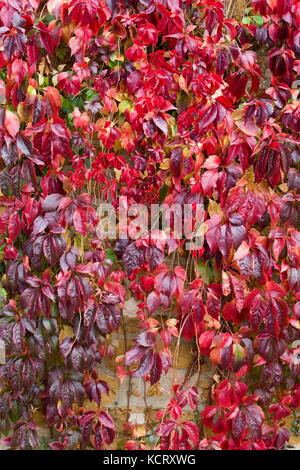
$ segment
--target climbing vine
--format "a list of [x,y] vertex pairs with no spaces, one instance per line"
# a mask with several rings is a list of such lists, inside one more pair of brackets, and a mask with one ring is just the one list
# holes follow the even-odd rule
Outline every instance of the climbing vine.
[[[299,154],[300,118],[299,88],[300,62],[300,0],[275,0],[244,2],[246,9],[241,20],[234,17],[235,2],[212,0],[0,0],[0,189],[1,281],[0,338],[5,347],[5,362],[0,367],[0,431],[7,446],[14,449],[36,449],[41,445],[35,415],[42,412],[51,434],[47,447],[54,449],[102,449],[115,444],[115,422],[100,401],[110,391],[107,383],[99,378],[99,366],[105,355],[115,359],[119,380],[128,375],[153,386],[175,367],[170,341],[185,339],[193,344],[192,368],[199,374],[204,356],[214,370],[210,404],[198,412],[198,420],[185,420],[183,410],[199,410],[198,388],[186,378],[172,385],[167,406],[157,414],[158,425],[153,446],[160,449],[281,449],[291,436],[284,420],[296,412],[300,402],[299,193]],[[116,357],[109,335],[122,329],[122,311],[129,292],[137,300],[140,329],[131,348],[125,339],[126,352]],[[136,237],[135,216],[128,211],[135,204],[143,205],[149,213],[154,204],[165,204],[171,222],[168,234],[160,228],[153,234]],[[185,205],[192,206],[189,223],[192,232],[200,218],[197,206],[201,207],[202,244],[191,248],[190,236],[176,237],[174,206],[183,210]],[[116,237],[101,236],[99,205],[109,203],[115,211]],[[152,447],[128,425],[127,449],[144,449]],[[127,210],[127,234],[121,231],[121,211]],[[74,333],[64,338],[61,333],[67,325]],[[95,403],[94,409],[86,409],[86,400]]]

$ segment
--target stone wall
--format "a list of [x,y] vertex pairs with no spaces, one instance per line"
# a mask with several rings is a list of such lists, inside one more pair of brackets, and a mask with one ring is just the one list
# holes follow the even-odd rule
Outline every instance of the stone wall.
[[[171,344],[170,349],[174,356],[173,367],[165,376],[163,372],[160,382],[152,386],[141,379],[126,376],[122,383],[117,376],[116,369],[115,357],[122,355],[126,352],[125,341],[126,337],[127,350],[135,344],[133,340],[140,331],[139,321],[137,316],[138,306],[134,298],[130,297],[124,304],[123,316],[124,324],[120,327],[119,332],[111,334],[111,343],[115,350],[114,358],[106,357],[98,368],[99,378],[107,382],[110,389],[109,396],[102,396],[102,406],[109,411],[115,421],[117,433],[116,439],[111,448],[121,448],[130,436],[123,427],[126,422],[138,424],[137,431],[140,437],[145,436],[146,428],[151,431],[158,422],[156,413],[165,409],[169,399],[168,392],[172,388],[172,384],[186,379],[186,386],[193,385],[199,389],[199,403],[196,409],[192,410],[188,405],[184,409],[184,419],[197,419],[201,411],[210,402],[210,390],[213,378],[213,370],[208,362],[200,363],[200,373],[197,372],[198,367],[195,363],[195,359],[192,342],[187,342],[184,338],[180,338],[180,345],[175,337]],[[96,405],[87,401],[84,405],[87,409],[91,409]]]

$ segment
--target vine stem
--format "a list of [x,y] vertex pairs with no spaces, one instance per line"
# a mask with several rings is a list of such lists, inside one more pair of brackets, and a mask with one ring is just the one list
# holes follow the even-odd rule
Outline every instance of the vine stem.
[[[130,369],[129,371],[129,366],[126,367],[129,379],[127,394],[127,399],[126,418],[127,423],[129,419],[130,407],[130,399],[132,388],[132,378],[130,374],[129,375]],[[125,323],[123,311],[121,308],[121,315],[123,332],[124,342],[124,349],[125,349],[124,353],[126,353],[128,349],[127,336],[127,334],[125,326]]]

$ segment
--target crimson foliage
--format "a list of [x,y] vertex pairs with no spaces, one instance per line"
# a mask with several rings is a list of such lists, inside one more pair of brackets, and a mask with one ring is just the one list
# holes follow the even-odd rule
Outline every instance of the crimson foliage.
[[[110,333],[119,329],[122,307],[128,288],[140,303],[138,315],[141,331],[117,367],[121,379],[126,373],[155,385],[172,367],[171,340],[181,336],[195,344],[199,360],[206,355],[216,369],[212,391],[212,404],[202,411],[200,423],[181,419],[183,407],[198,408],[198,389],[181,382],[172,388],[167,409],[158,414],[157,446],[162,449],[257,449],[280,448],[290,439],[284,421],[300,404],[299,215],[299,162],[300,106],[296,79],[300,72],[300,0],[253,0],[241,23],[229,16],[232,2],[212,0],[27,0],[0,0],[0,92],[3,105],[0,111],[0,177],[2,282],[0,320],[0,336],[6,345],[6,363],[0,366],[0,429],[8,446],[19,449],[37,448],[39,444],[35,414],[42,411],[53,436],[48,443],[52,449],[90,448],[101,449],[115,441],[115,422],[101,404],[101,395],[109,392],[108,385],[98,378],[97,367],[105,355],[115,356],[109,341]],[[204,203],[205,213],[205,245],[188,256],[187,266],[174,268],[175,254],[184,260],[187,240],[158,238],[101,240],[96,235],[98,220],[96,208],[100,200],[112,202],[118,210],[118,196],[126,196],[129,205]],[[147,448],[145,439],[128,440],[126,448]],[[96,403],[95,412],[82,407],[85,398]],[[73,328],[74,336],[61,337],[64,324]],[[201,431],[209,427],[211,438],[204,439]]]

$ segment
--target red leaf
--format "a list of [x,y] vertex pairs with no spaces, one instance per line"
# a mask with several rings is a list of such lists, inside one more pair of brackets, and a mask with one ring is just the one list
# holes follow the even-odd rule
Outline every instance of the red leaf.
[[147,306],[149,310],[150,315],[160,306],[161,302],[159,297],[155,291],[153,291],[148,295],[147,300]]
[[82,26],[86,26],[93,22],[96,16],[98,10],[99,4],[99,0],[72,0],[70,4],[69,3],[69,8],[71,12],[71,16],[75,23]]
[[149,331],[144,331],[137,336],[135,340],[138,345],[145,347],[154,347],[156,343],[156,336],[153,332]]
[[208,292],[206,305],[207,309],[207,312],[214,318],[218,320],[221,306],[220,299]]
[[75,230],[81,234],[86,236],[88,234],[86,226],[87,224],[86,212],[85,211],[78,208],[77,208],[74,213],[74,226]]
[[106,2],[106,4],[111,13],[115,13],[114,12],[116,9],[118,2],[118,0],[105,0]]
[[256,296],[251,306],[249,320],[251,325],[255,332],[256,331],[257,331],[260,324],[262,320],[264,311],[265,310],[265,306],[260,296]]
[[141,360],[140,364],[138,367],[132,374],[133,377],[145,377],[150,371],[152,367],[154,358],[153,350],[151,349],[146,352],[146,353]]
[[208,330],[206,331],[200,335],[199,340],[199,345],[201,349],[205,349],[210,348],[212,341],[215,335],[213,330]]
[[145,254],[143,249],[141,248],[142,249],[137,248],[136,244],[135,243],[131,243],[125,250],[123,254],[122,258],[125,264],[128,274],[132,274],[135,270],[141,268],[144,262]]
[[233,289],[235,297],[236,306],[238,311],[241,312],[242,308],[243,310],[244,302],[244,288],[242,282],[238,279],[235,276],[231,275],[232,285],[233,283]]
[[17,211],[12,213],[9,219],[8,226],[9,237],[12,241],[13,240],[20,234],[21,230],[21,223],[19,215]]
[[114,422],[110,415],[105,411],[100,411],[98,414],[98,418],[101,423],[106,427],[110,429],[115,430],[115,427]]
[[223,295],[228,296],[231,292],[230,278],[229,278],[228,274],[224,271],[222,271],[222,289]]
[[170,420],[164,420],[158,427],[157,434],[164,437],[170,435],[176,424],[174,421]]
[[231,367],[233,358],[233,348],[232,344],[230,344],[227,346],[222,347],[222,344],[220,350],[220,354],[221,364],[222,368],[227,369]]
[[207,406],[203,411],[201,415],[204,426],[208,426],[208,427],[212,428],[217,409],[215,406]]
[[159,129],[166,135],[168,134],[168,125],[166,121],[160,116],[154,116],[153,119],[154,122]]
[[149,23],[145,23],[147,24],[141,26],[139,29],[139,35],[143,42],[148,45],[152,44],[155,46],[158,40],[158,33],[156,29],[153,24]]
[[240,245],[238,249],[235,253],[233,260],[236,261],[240,260],[244,258],[248,255],[249,251],[249,247],[247,243],[248,242],[243,241],[241,245]]
[[198,445],[199,439],[199,431],[197,426],[194,422],[190,421],[186,421],[182,423],[182,425],[187,432],[189,436],[190,441],[191,440],[195,447]]
[[264,310],[262,316],[263,314],[263,319],[266,326],[267,331],[272,335],[278,338],[279,332],[278,316],[278,312],[271,300],[270,299],[267,305],[267,306]]
[[11,137],[15,138],[18,132],[19,132],[19,128],[20,126],[18,117],[12,112],[7,109],[6,108],[5,121],[6,128]]
[[154,356],[153,363],[150,373],[150,384],[152,385],[158,382],[159,382],[162,372],[162,362],[159,354],[155,352]]
[[233,403],[234,399],[234,395],[232,386],[227,379],[220,383],[215,391],[215,396],[216,402],[219,407],[229,408]]
[[239,410],[237,414],[234,418],[232,422],[232,432],[234,437],[238,439],[241,439],[243,432],[246,428],[247,427],[245,414],[241,411]]
[[258,439],[261,437],[262,433],[262,427],[264,419],[264,414],[262,410],[258,405],[254,404],[246,407],[246,421],[249,429],[254,439]]
[[54,41],[52,35],[52,33],[43,23],[39,22],[37,26],[37,28],[40,32],[40,38],[43,45],[47,51],[51,56],[53,56],[54,48]]
[[144,348],[141,346],[137,345],[133,347],[133,348],[126,352],[125,357],[124,364],[125,366],[129,366],[135,362],[136,362],[142,358],[144,356],[145,352],[145,348]]

